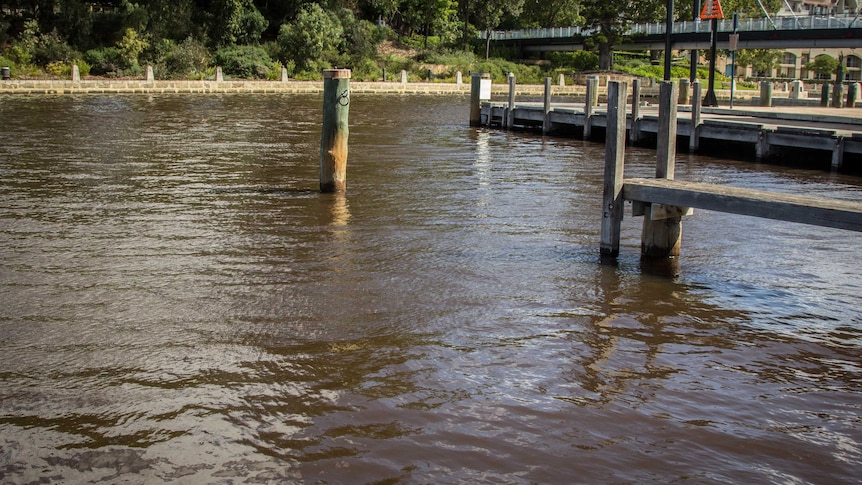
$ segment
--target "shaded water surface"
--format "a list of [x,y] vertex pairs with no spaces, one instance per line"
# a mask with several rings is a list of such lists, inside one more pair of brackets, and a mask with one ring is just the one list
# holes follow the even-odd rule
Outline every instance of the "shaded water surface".
[[[64,482],[147,483],[607,483],[687,481],[693,483],[850,483],[862,476],[862,281],[858,265],[862,234],[699,211],[684,222],[683,256],[669,269],[639,263],[639,219],[624,220],[622,255],[616,265],[601,265],[598,255],[603,145],[468,128],[465,98],[353,96],[347,195],[316,193],[321,100],[313,96],[231,96],[8,97],[0,102],[0,483]],[[860,200],[860,178],[680,155],[676,178]],[[654,151],[629,149],[627,172],[642,176],[652,173]]]

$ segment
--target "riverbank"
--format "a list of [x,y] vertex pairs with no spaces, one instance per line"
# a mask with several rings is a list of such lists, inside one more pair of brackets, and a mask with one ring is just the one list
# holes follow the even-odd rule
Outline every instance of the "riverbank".
[[[322,92],[323,84],[319,81],[278,81],[232,80],[219,81],[205,80],[161,80],[147,81],[142,79],[132,80],[88,79],[78,81],[66,80],[13,80],[0,81],[0,94],[23,95],[104,94],[219,94],[242,93],[271,94],[316,94]],[[411,94],[444,95],[470,95],[470,83],[440,83],[364,82],[352,81],[351,92],[358,94]],[[554,96],[584,97],[586,88],[583,84],[553,85],[552,92]],[[516,86],[516,96],[543,96],[544,85],[520,84]],[[498,83],[492,85],[491,96],[508,96],[508,84]],[[641,95],[648,98],[658,97],[658,87],[644,87]],[[755,91],[736,91],[735,100],[750,100]],[[718,90],[717,95],[719,99],[729,99],[729,91]],[[599,89],[604,94],[604,86]]]

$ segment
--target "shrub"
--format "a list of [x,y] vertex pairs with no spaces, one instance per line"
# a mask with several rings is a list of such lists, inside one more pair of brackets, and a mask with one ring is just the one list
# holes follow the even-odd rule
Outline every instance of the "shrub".
[[224,74],[241,78],[253,78],[266,79],[272,67],[272,60],[263,48],[258,46],[231,46],[218,50],[214,57],[213,61],[216,65],[221,66]]
[[91,67],[91,73],[95,75],[121,75],[123,63],[122,57],[118,49],[114,47],[104,47],[102,48],[89,50],[84,55],[84,61],[88,63]]
[[293,59],[302,70],[311,70],[319,67],[332,53],[336,52],[344,30],[339,20],[325,11],[316,3],[306,5],[292,23],[282,25],[279,32],[278,41],[284,60]]
[[78,54],[55,30],[48,34],[41,35],[36,43],[33,53],[33,60],[37,65],[44,66],[55,62],[67,63],[76,58]]
[[170,48],[163,58],[164,70],[164,77],[171,78],[198,78],[204,74],[212,59],[211,54],[204,44],[190,37],[181,43]]

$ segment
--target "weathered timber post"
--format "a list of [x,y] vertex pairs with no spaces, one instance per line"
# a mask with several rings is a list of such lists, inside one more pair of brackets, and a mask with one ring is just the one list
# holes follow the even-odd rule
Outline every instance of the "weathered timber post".
[[629,133],[629,140],[633,143],[638,143],[640,136],[640,124],[641,120],[640,111],[640,87],[641,81],[635,78],[632,82],[632,102],[631,123],[631,127]]
[[831,84],[827,83],[823,83],[821,90],[821,94],[820,107],[828,107],[830,103]]
[[594,109],[598,103],[598,88],[599,80],[597,76],[591,76],[587,78],[585,107],[584,110],[584,119],[583,138],[588,140],[591,136],[591,118]]
[[[482,92],[483,84],[483,79],[486,83],[490,83],[490,74],[472,74],[471,79],[470,117],[470,126],[481,126],[481,102],[483,98],[490,94],[490,91],[484,96]],[[491,115],[489,110],[489,120]]]
[[626,105],[627,86],[625,82],[612,81],[608,85],[608,98],[603,195],[600,253],[604,256],[616,257],[619,253],[619,245],[624,203],[621,193],[623,184],[626,119],[625,109]]
[[699,149],[699,128],[702,122],[701,115],[702,108],[701,91],[701,83],[696,79],[692,84],[692,108],[691,112],[692,116],[692,126],[690,135],[689,146],[690,151],[695,152]]
[[769,81],[765,81],[761,83],[759,106],[764,107],[772,107],[773,89],[773,83]]
[[[681,238],[681,214],[677,215],[675,209],[670,207],[661,207],[657,204],[651,204],[644,216],[642,235],[642,257],[649,258],[665,258],[679,255]],[[674,179],[674,175],[677,117],[677,85],[669,81],[660,83],[659,122],[657,142],[657,153],[656,178]]]
[[505,128],[510,129],[513,127],[514,123],[515,95],[516,81],[515,74],[510,72],[508,78],[509,84],[508,103],[508,107],[506,111],[506,119],[504,120]]
[[323,119],[323,126],[321,138],[320,159],[320,192],[342,192],[346,190],[346,170],[348,154],[348,137],[349,131],[348,120],[350,97],[350,81],[351,71],[347,69],[324,70]]
[[832,99],[832,107],[837,108],[844,108],[844,84],[841,82],[836,82],[833,88]]
[[544,114],[543,121],[543,133],[546,134],[550,132],[551,128],[550,116],[551,106],[551,78],[546,76],[544,85],[543,104],[543,110]]

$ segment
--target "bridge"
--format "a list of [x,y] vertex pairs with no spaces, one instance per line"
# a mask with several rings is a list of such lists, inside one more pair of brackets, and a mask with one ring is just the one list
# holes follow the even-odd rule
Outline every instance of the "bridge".
[[[738,49],[836,48],[862,48],[862,18],[858,15],[826,15],[820,16],[782,16],[767,18],[755,18],[739,19],[737,29],[739,36]],[[525,52],[573,51],[583,49],[585,39],[597,33],[597,29],[577,27],[548,28],[490,32],[491,41],[514,46]],[[665,48],[666,23],[632,24],[624,34],[624,41],[613,48],[621,50],[660,50]],[[674,21],[671,37],[673,49],[706,49],[710,47],[711,28],[710,21]],[[729,49],[729,38],[733,30],[733,20],[725,19],[717,22],[717,48]],[[487,40],[487,33],[482,33],[481,37]]]

